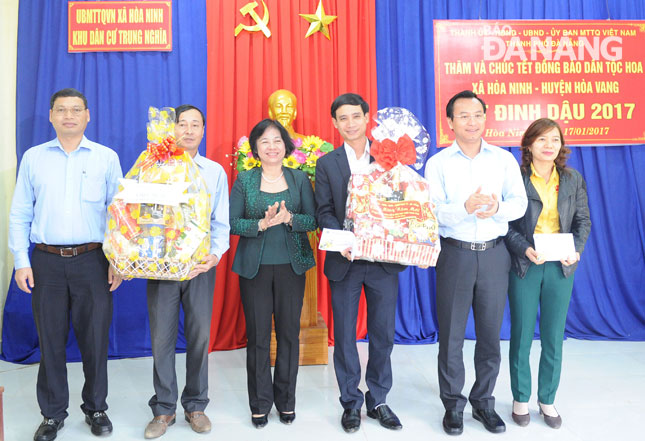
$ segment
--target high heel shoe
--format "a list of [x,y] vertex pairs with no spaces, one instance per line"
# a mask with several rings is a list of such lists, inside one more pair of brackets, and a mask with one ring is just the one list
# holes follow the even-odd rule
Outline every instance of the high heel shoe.
[[259,429],[265,427],[268,423],[268,414],[264,414],[264,415],[256,417],[252,416],[251,420],[254,427]]
[[288,425],[292,424],[296,417],[295,412],[287,413],[283,412],[279,412],[279,419],[281,423]]
[[[530,413],[528,412],[525,414],[516,414],[513,410],[512,412],[512,418],[515,423],[520,426],[523,427],[527,426],[530,422]],[[513,401],[514,405],[515,401]]]
[[542,411],[542,404],[538,400],[539,414],[543,416],[545,423],[550,427],[554,429],[558,429],[561,427],[562,423],[562,419],[560,415],[559,414],[555,417],[547,415]]

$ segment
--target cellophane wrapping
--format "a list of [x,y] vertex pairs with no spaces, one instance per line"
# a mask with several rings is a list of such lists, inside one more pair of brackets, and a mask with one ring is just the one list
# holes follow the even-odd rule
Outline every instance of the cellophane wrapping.
[[[210,200],[206,185],[190,155],[175,146],[171,135],[174,130],[174,110],[166,108],[159,111],[151,107],[148,129],[148,149],[142,152],[122,183],[108,208],[107,225],[103,247],[104,253],[119,275],[128,278],[139,278],[169,280],[184,280],[195,265],[201,262],[210,251]],[[178,196],[177,188],[188,187]],[[160,146],[165,154],[158,154]]]

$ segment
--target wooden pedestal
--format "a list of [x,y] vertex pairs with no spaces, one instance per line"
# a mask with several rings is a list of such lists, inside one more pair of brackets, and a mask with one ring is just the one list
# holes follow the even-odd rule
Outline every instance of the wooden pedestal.
[[[313,365],[328,364],[328,331],[322,316],[317,309],[317,275],[316,266],[306,272],[306,283],[303,304],[300,321],[300,342],[299,365]],[[272,328],[270,352],[271,354],[271,365],[275,366],[276,348],[275,332]],[[309,235],[310,243],[316,259],[318,243],[318,238],[316,233]]]

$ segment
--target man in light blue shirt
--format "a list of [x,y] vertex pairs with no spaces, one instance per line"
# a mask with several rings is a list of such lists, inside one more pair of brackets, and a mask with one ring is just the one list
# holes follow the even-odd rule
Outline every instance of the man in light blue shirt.
[[[66,349],[70,315],[82,357],[85,377],[81,408],[93,433],[97,435],[112,432],[112,425],[106,414],[108,333],[112,318],[112,293],[122,281],[112,271],[101,249],[106,221],[107,206],[116,192],[122,173],[117,155],[113,150],[88,140],[84,135],[90,116],[85,96],[75,89],[63,89],[51,96],[49,118],[57,134],[55,139],[27,150],[21,161],[10,213],[9,247],[13,254],[16,268],[15,279],[19,288],[32,295],[32,308],[38,332],[41,355],[37,384],[37,398],[44,419],[34,437],[35,441],[53,441],[66,418],[69,399],[66,369]],[[30,259],[28,254],[30,242],[36,244]]]
[[175,135],[179,144],[194,160],[210,194],[211,216],[211,241],[210,254],[190,272],[187,281],[171,281],[147,280],[147,298],[154,366],[153,382],[155,393],[149,401],[154,417],[147,426],[144,433],[146,439],[156,438],[164,434],[168,426],[174,424],[178,394],[175,366],[175,347],[177,338],[180,304],[184,311],[184,334],[186,338],[186,382],[181,398],[185,419],[196,433],[208,433],[211,429],[211,422],[204,412],[208,402],[208,355],[216,266],[229,247],[229,204],[227,175],[219,164],[198,154],[198,148],[204,135],[205,119],[201,110],[191,105],[183,105],[175,108],[176,118]]
[[438,221],[442,249],[436,265],[437,311],[439,334],[438,372],[439,376],[440,396],[446,410],[443,422],[444,431],[453,436],[463,432],[463,412],[467,398],[462,394],[465,378],[462,351],[465,331],[469,310],[473,309],[477,339],[475,350],[476,379],[469,396],[474,418],[482,423],[486,429],[494,433],[505,432],[505,425],[494,409],[495,403],[493,393],[501,359],[499,337],[507,293],[510,258],[503,239],[508,230],[508,222],[521,217],[527,208],[527,199],[518,163],[510,152],[486,143],[482,138],[486,117],[486,104],[471,91],[463,91],[454,96],[448,103],[446,110],[449,125],[455,134],[455,143],[431,157],[426,166],[425,175],[429,182]]

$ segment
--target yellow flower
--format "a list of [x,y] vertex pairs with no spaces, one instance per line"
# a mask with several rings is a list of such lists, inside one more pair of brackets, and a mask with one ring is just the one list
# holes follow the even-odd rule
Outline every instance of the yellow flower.
[[108,222],[108,230],[114,230],[116,226],[116,221],[114,219],[110,219]]
[[243,159],[243,164],[244,170],[249,170],[255,167],[261,166],[260,165],[260,161],[259,161],[255,158],[251,157],[247,157]]
[[148,265],[148,269],[152,272],[156,272],[157,270],[157,265],[156,263],[152,263]]
[[139,256],[139,255],[138,251],[133,251],[129,254],[128,258],[130,261],[134,261],[138,260]]
[[318,156],[314,154],[308,156],[306,161],[305,165],[313,167],[315,167],[317,162]]
[[320,147],[321,146],[323,142],[321,138],[311,135],[313,136],[308,136],[304,137],[302,145],[302,149],[306,150],[308,152],[315,149]]
[[117,263],[117,268],[120,270],[124,270],[126,265],[124,261],[123,263],[122,261]]
[[285,166],[294,169],[299,167],[300,165],[297,161],[293,156],[289,156],[289,157],[283,159],[282,163],[284,167]]
[[239,152],[247,154],[245,153],[247,153],[251,151],[250,144],[248,141],[245,141],[239,148]]
[[144,245],[145,241],[143,238],[139,238],[137,241],[138,245]]
[[160,227],[154,226],[150,228],[150,235],[153,236],[157,236],[161,234],[161,230]]
[[120,228],[120,230],[121,234],[125,235],[128,231],[128,229],[126,225],[122,225]]
[[[140,214],[140,209],[138,208],[134,209],[133,208],[130,212],[131,217],[134,219],[135,219],[139,218]],[[137,203],[137,207],[139,207],[138,205]]]
[[174,274],[178,272],[178,269],[176,265],[172,265],[171,267],[170,265],[170,272]]
[[169,240],[175,239],[176,235],[176,231],[173,229],[169,229],[171,230],[167,230],[166,235],[167,239],[171,239]]

